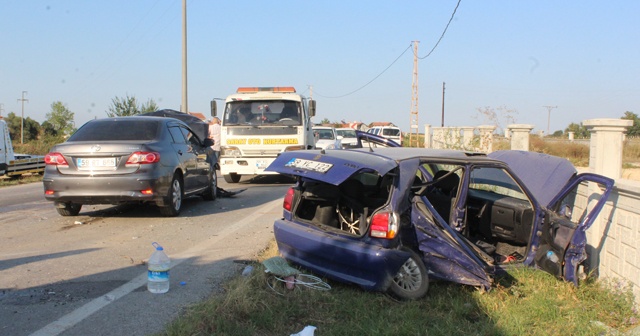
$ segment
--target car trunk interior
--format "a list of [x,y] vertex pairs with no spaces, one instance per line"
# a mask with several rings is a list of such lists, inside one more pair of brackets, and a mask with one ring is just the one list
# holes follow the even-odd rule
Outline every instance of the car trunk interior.
[[357,174],[337,186],[317,181],[306,181],[299,184],[295,191],[293,213],[297,220],[346,232],[357,235],[363,235],[368,229],[368,219],[373,212],[388,201],[391,179],[379,178],[377,174],[364,174]]

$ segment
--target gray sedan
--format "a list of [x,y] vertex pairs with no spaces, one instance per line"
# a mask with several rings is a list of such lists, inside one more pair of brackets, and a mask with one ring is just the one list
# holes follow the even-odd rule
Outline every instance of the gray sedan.
[[206,200],[216,199],[217,178],[206,159],[205,149],[212,144],[210,139],[200,139],[186,123],[173,118],[136,116],[99,119],[89,121],[80,128],[65,142],[54,146],[45,158],[46,165],[43,181],[45,198],[53,202],[59,214],[63,216],[77,216],[83,204],[114,204],[147,202],[157,205],[162,216],[177,216],[180,212],[183,198],[195,195],[201,196]]

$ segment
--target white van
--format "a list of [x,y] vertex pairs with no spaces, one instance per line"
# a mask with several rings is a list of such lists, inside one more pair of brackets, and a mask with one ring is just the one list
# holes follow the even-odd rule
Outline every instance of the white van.
[[366,132],[381,136],[385,138],[390,139],[402,146],[403,139],[403,135],[401,131],[398,127],[394,126],[375,126],[371,128]]

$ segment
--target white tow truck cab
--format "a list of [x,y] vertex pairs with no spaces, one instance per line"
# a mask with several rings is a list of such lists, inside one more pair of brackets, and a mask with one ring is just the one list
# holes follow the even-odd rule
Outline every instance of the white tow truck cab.
[[[315,140],[312,129],[311,117],[315,115],[316,106],[315,101],[296,93],[295,87],[241,87],[233,94],[226,98],[224,111],[220,117],[221,121],[221,150],[219,162],[221,173],[227,183],[238,183],[242,175],[251,175],[274,174],[263,170],[281,153],[288,151],[314,149]],[[217,102],[211,101],[211,116],[217,116]]]

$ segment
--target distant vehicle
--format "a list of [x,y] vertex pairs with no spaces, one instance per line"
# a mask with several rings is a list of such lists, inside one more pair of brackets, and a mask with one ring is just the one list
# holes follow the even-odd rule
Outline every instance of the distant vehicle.
[[[416,299],[426,295],[431,278],[490,289],[496,274],[512,267],[523,266],[534,267],[577,285],[586,271],[583,263],[587,258],[585,231],[590,227],[606,202],[614,184],[612,179],[596,174],[579,174],[568,160],[539,153],[516,151],[497,151],[488,155],[458,151],[417,148],[370,148],[333,151],[303,151],[283,153],[266,169],[297,178],[284,197],[282,217],[274,222],[274,235],[281,255],[286,259],[323,277],[358,285],[367,290],[386,291],[401,299]],[[581,208],[578,188],[588,193],[589,209]],[[589,188],[583,185],[587,182],[594,182]]]
[[356,130],[355,130],[351,128],[336,128],[336,131],[337,135],[342,137],[341,142],[342,147],[346,149],[355,147],[357,145],[358,141],[356,133]]
[[356,130],[357,143],[351,148],[370,148],[370,149],[374,148],[395,147],[402,147],[394,141],[387,138],[370,133]]
[[402,132],[399,127],[393,126],[375,126],[371,128],[366,132],[374,134],[393,140],[402,146],[403,140],[403,136]]
[[132,116],[91,120],[78,129],[66,142],[54,146],[45,157],[46,165],[43,180],[45,198],[53,202],[58,213],[63,216],[77,216],[84,204],[116,204],[145,202],[157,205],[162,216],[177,216],[182,208],[182,202],[185,197],[200,195],[206,200],[216,199],[217,180],[215,172],[207,161],[205,149],[213,143],[210,139],[201,139],[186,123],[174,118],[143,116]]
[[338,136],[335,128],[331,127],[318,126],[314,126],[313,129],[314,136],[316,140],[315,143],[315,147],[318,149],[342,149],[341,141],[342,137]]
[[[316,108],[316,101],[297,93],[294,87],[239,87],[237,91],[226,98],[224,110],[221,116],[221,151],[219,160],[221,173],[227,183],[236,183],[240,181],[242,175],[255,175],[274,174],[263,170],[281,153],[287,151],[312,149],[314,145],[311,117],[315,116]],[[211,103],[211,116],[217,116],[217,103],[214,99]]]
[[6,176],[12,178],[16,178],[24,174],[30,173],[31,174],[43,174],[45,165],[44,156],[29,154],[19,154],[14,152],[8,126],[5,120],[0,120],[0,148],[0,176]]

